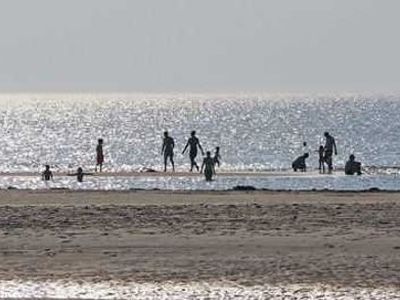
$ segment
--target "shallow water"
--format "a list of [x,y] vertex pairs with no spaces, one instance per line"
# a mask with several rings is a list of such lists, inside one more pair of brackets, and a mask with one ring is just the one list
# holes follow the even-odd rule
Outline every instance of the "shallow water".
[[136,283],[120,283],[112,281],[92,283],[88,282],[62,281],[52,281],[39,282],[31,281],[0,281],[0,297],[5,298],[66,298],[93,299],[213,299],[344,299],[400,299],[400,293],[399,289],[391,288],[359,288],[345,287],[339,288],[323,285],[289,285],[273,286],[269,285],[259,286],[242,286],[231,283],[215,283],[213,284],[198,282],[186,284],[174,283],[165,283],[161,284],[151,283],[142,284]]
[[0,176],[0,189],[14,188],[19,189],[60,189],[83,190],[121,190],[140,189],[151,190],[155,189],[166,190],[227,190],[232,189],[237,186],[252,186],[258,189],[279,190],[340,190],[357,191],[366,190],[374,188],[385,190],[397,191],[400,190],[400,177],[397,175],[351,176],[339,175],[319,175],[315,174],[290,176],[291,175],[279,175],[269,176],[265,175],[253,176],[217,176],[213,182],[206,182],[202,176],[165,176],[107,176],[103,177],[97,176],[86,176],[84,183],[78,183],[74,177],[61,176],[55,178],[54,182],[43,182],[39,176]]
[[[167,129],[176,140],[175,160],[179,170],[187,170],[189,158],[180,154],[191,130],[196,130],[205,150],[213,150],[215,146],[221,146],[222,169],[231,171],[285,169],[289,167],[293,159],[302,153],[301,143],[306,140],[312,150],[316,150],[323,140],[323,131],[330,131],[337,141],[339,154],[335,159],[336,166],[341,168],[350,153],[355,153],[365,166],[400,166],[400,95],[361,95],[347,94],[325,95],[270,95],[248,96],[144,95],[17,95],[0,96],[0,126],[2,141],[0,149],[0,172],[35,171],[41,170],[44,164],[51,164],[55,170],[75,170],[78,165],[92,171],[95,161],[95,149],[97,138],[102,137],[105,141],[105,170],[110,171],[129,171],[147,167],[159,169],[162,163],[161,150],[162,132]],[[308,162],[311,167],[316,167],[318,159],[317,153],[313,153]]]

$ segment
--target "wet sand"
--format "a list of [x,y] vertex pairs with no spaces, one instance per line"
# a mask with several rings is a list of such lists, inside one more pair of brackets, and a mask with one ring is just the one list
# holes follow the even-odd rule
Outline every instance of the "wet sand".
[[249,290],[284,286],[290,291],[291,286],[300,285],[309,289],[321,287],[327,291],[342,291],[347,289],[372,291],[371,298],[377,290],[383,296],[390,291],[390,298],[400,296],[400,193],[290,192],[180,192],[154,191],[106,192],[40,191],[13,191],[0,191],[0,281],[12,285],[17,282],[68,282],[94,283],[107,282],[120,286],[153,284],[161,289],[169,284],[174,286],[201,283],[210,288],[216,285]]
[[[154,171],[148,172],[149,171],[137,172],[112,172],[108,171],[104,172],[95,172],[89,169],[89,172],[93,172],[93,176],[104,177],[199,177],[197,176],[204,177],[204,174],[197,172],[187,172],[183,171],[171,172]],[[229,176],[230,177],[249,177],[282,176],[317,176],[330,175],[328,174],[321,174],[318,170],[314,170],[307,172],[294,172],[291,170],[278,170],[274,171],[270,170],[268,171],[218,171],[217,175],[221,177]],[[38,177],[42,176],[40,172],[16,172],[6,173],[2,172],[4,173],[0,173],[0,177],[5,176],[17,176]],[[56,177],[61,176],[66,176],[70,173],[66,172],[57,172],[53,171],[53,175]],[[334,174],[338,174],[343,175],[343,171],[335,171]]]

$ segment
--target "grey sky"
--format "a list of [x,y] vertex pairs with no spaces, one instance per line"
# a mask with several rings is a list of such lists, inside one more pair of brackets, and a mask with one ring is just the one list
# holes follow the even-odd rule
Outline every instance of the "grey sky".
[[0,0],[0,91],[139,91],[148,92],[181,91],[207,92],[254,91],[360,90],[396,90],[400,79],[399,0],[233,0],[34,0]]

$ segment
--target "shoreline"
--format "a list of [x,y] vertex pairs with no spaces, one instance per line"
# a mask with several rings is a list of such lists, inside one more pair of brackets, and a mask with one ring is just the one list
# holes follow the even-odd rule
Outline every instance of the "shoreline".
[[[216,176],[225,177],[252,177],[285,176],[321,176],[344,175],[343,172],[335,172],[332,174],[322,174],[315,170],[308,172],[295,172],[287,170],[283,170],[281,171],[225,171],[217,172]],[[131,172],[99,172],[97,173],[93,172],[93,176],[98,177],[204,177],[204,174],[197,172],[184,172],[186,171],[170,172],[155,171],[147,172],[139,172],[133,171]],[[16,176],[19,177],[36,177],[41,176],[41,172],[0,172],[0,177]],[[70,174],[67,172],[53,172],[53,176],[67,176]]]
[[0,189],[0,195],[5,192],[8,193],[22,193],[53,194],[61,193],[82,194],[82,193],[117,194],[145,193],[150,194],[154,193],[175,195],[184,194],[190,195],[197,194],[204,195],[237,194],[263,194],[267,195],[276,194],[319,194],[317,195],[330,194],[348,195],[355,194],[400,194],[400,189],[383,189],[372,187],[372,188],[356,190],[348,189],[340,190],[336,189],[276,189],[256,188],[244,185],[245,186],[239,186],[228,189],[222,189],[218,190],[214,189],[191,189],[193,190],[185,189],[167,189],[149,188],[111,189],[76,189],[64,187],[60,188],[32,189],[28,189],[24,188],[20,189],[11,186],[7,188]]

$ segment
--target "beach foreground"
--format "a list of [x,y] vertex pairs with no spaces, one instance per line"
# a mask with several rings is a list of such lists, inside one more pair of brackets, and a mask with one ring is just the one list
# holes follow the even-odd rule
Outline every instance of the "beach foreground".
[[318,297],[324,299],[400,299],[400,193],[290,192],[184,192],[150,191],[110,192],[24,191],[0,191],[0,297],[76,297],[129,298],[164,297],[180,299],[193,297],[230,298],[236,297],[249,298],[272,297],[290,299],[310,299]]

